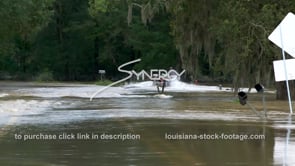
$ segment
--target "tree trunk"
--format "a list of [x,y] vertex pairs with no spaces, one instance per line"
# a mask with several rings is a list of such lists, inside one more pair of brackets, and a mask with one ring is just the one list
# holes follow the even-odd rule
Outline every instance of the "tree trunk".
[[59,56],[62,57],[63,57],[63,63],[64,61],[63,68],[63,72],[65,76],[63,79],[66,80],[70,80],[70,77],[69,58],[67,53],[65,53],[64,48],[64,31],[63,33],[64,25],[63,8],[62,3],[57,1],[55,5],[56,19],[56,29],[58,42],[59,48]]
[[[279,100],[288,100],[288,95],[287,90],[286,83],[285,81],[281,81],[281,82],[276,83],[276,90],[277,88],[276,99]],[[289,81],[289,85],[290,89],[291,99],[293,100],[295,96],[295,94],[294,81]]]
[[98,61],[99,55],[99,38],[97,37],[95,37],[94,44],[94,49],[93,64],[93,79],[95,80],[98,74],[98,69],[99,65]]

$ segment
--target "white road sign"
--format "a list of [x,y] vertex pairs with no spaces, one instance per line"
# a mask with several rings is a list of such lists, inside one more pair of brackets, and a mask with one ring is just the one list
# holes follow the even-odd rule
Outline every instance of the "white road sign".
[[[275,60],[277,61],[273,61],[274,71],[275,75],[275,79],[278,83],[280,81],[284,81],[286,80],[285,75],[284,61],[282,61],[284,60]],[[295,80],[295,59],[288,59],[286,60],[285,61],[286,62],[287,74],[288,80]]]
[[[295,16],[293,13],[289,12],[281,22],[269,36],[268,39],[274,43],[279,47],[281,48],[293,57],[295,58]],[[281,35],[282,33],[282,37],[281,39]],[[282,38],[282,42],[281,40]]]

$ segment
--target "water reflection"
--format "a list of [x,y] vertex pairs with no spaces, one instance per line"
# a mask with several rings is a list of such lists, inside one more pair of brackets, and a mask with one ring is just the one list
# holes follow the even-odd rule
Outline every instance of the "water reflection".
[[[292,117],[293,116],[289,115],[288,121],[286,125],[283,127],[281,124],[280,128],[281,132],[278,135],[275,140],[274,154],[275,164],[278,164],[286,166],[287,165],[295,165],[295,158],[294,160],[295,152],[295,145],[294,138],[291,137],[292,133],[292,128],[294,128],[294,125],[292,125]],[[285,132],[285,136],[284,134]]]
[[[76,123],[72,123],[61,125],[42,125],[36,126],[32,125],[18,126],[11,128],[9,133],[1,139],[0,143],[1,149],[6,149],[0,151],[0,161],[1,165],[17,165],[21,162],[27,164],[45,163],[55,165],[65,164],[68,165],[82,165],[87,162],[87,165],[94,165],[98,162],[104,165],[205,165],[240,165],[270,165],[273,161],[273,152],[275,133],[274,129],[260,123],[230,123],[222,121],[214,121],[172,120],[163,120],[159,121],[154,119],[136,120],[122,120],[111,121],[109,120],[99,122],[95,121],[87,121]],[[105,140],[77,140],[35,141],[18,141],[13,139],[14,133],[27,134],[42,133],[61,133],[65,132],[70,133],[88,132],[107,133],[113,134],[120,133],[135,133],[141,135],[141,139],[134,141],[129,140],[125,141]],[[266,140],[246,140],[244,141],[236,140],[168,140],[164,138],[166,133],[171,133],[212,134],[217,133],[234,134],[265,134]]]

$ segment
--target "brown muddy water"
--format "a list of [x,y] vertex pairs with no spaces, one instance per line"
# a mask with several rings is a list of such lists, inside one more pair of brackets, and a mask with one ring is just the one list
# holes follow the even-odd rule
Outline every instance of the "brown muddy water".
[[[98,89],[103,87],[90,85],[76,84],[44,84],[12,82],[0,82],[0,165],[15,166],[23,165],[32,166],[58,166],[103,165],[107,166],[120,165],[134,166],[199,165],[295,165],[295,133],[294,116],[289,116],[288,103],[284,101],[275,101],[273,93],[266,93],[267,118],[260,117],[247,106],[241,106],[234,95],[230,92],[223,91],[207,92],[171,92],[166,95],[174,96],[170,98],[163,98],[156,96],[152,93],[135,93],[120,87],[111,88],[90,102],[89,97]],[[261,94],[248,93],[249,102],[260,114],[263,110],[261,99]]]

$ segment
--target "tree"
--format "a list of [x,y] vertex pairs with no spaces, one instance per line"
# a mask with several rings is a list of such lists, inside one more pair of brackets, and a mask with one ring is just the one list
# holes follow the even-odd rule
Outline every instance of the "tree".
[[[273,72],[272,61],[280,58],[280,50],[278,49],[267,39],[269,35],[286,14],[286,9],[291,6],[290,2],[285,1],[285,3],[274,3],[267,0],[262,1],[227,1],[222,4],[223,8],[218,8],[225,11],[218,12],[221,14],[221,21],[216,25],[217,38],[218,42],[222,44],[221,55],[217,56],[217,64],[224,67],[226,73],[233,76],[233,81],[234,87],[246,86],[251,87],[256,83],[263,83],[268,87],[273,85]],[[282,88],[277,88],[279,94],[281,94]],[[278,99],[284,97],[282,95],[278,95]]]
[[142,58],[142,61],[134,66],[135,69],[168,68],[171,66],[176,66],[177,60],[177,53],[173,43],[173,39],[169,32],[169,21],[170,17],[168,13],[163,12],[156,16],[155,17],[153,22],[145,22],[145,24],[140,23],[142,19],[141,14],[141,8],[136,8],[132,9],[133,17],[133,21],[128,24],[128,20],[126,17],[130,11],[130,4],[126,0],[114,1],[95,0],[90,2],[90,13],[96,21],[96,26],[97,30],[96,36],[100,43],[99,61],[100,64],[108,64],[107,69],[113,73],[117,73],[117,67],[123,63],[138,58]]
[[[231,0],[224,1],[204,0],[159,0],[135,1],[129,1],[129,15],[132,13],[131,7],[136,6],[141,7],[142,22],[146,24],[146,20],[150,21],[160,9],[164,6],[168,12],[172,14],[171,25],[171,29],[174,36],[175,44],[179,52],[182,67],[186,69],[188,74],[191,75],[192,79],[201,78],[203,74],[207,74],[211,77],[218,77],[225,81],[231,81],[235,90],[242,86],[252,87],[255,83],[259,82],[269,86],[273,84],[273,78],[272,61],[277,58],[278,52],[270,43],[267,38],[273,29],[284,16],[289,8],[290,12],[295,3],[288,1],[281,3],[265,0],[260,1],[256,0],[239,1]],[[132,20],[129,16],[127,20]]]
[[49,23],[39,34],[34,44],[35,48],[34,55],[35,71],[41,72],[51,72],[56,80],[90,80],[94,78],[93,65],[93,41],[90,36],[93,30],[94,23],[88,13],[88,2],[83,0],[56,0],[53,7],[54,12],[52,19]]
[[[31,43],[34,38],[39,31],[47,24],[52,13],[51,6],[54,0],[46,0],[42,1],[36,0],[5,0],[0,3],[1,12],[0,13],[1,24],[0,22],[0,34],[3,38],[0,39],[0,53],[1,59],[5,59],[12,63],[9,65],[15,65],[14,70],[25,73],[27,65],[31,55]],[[2,65],[5,66],[5,64]]]

